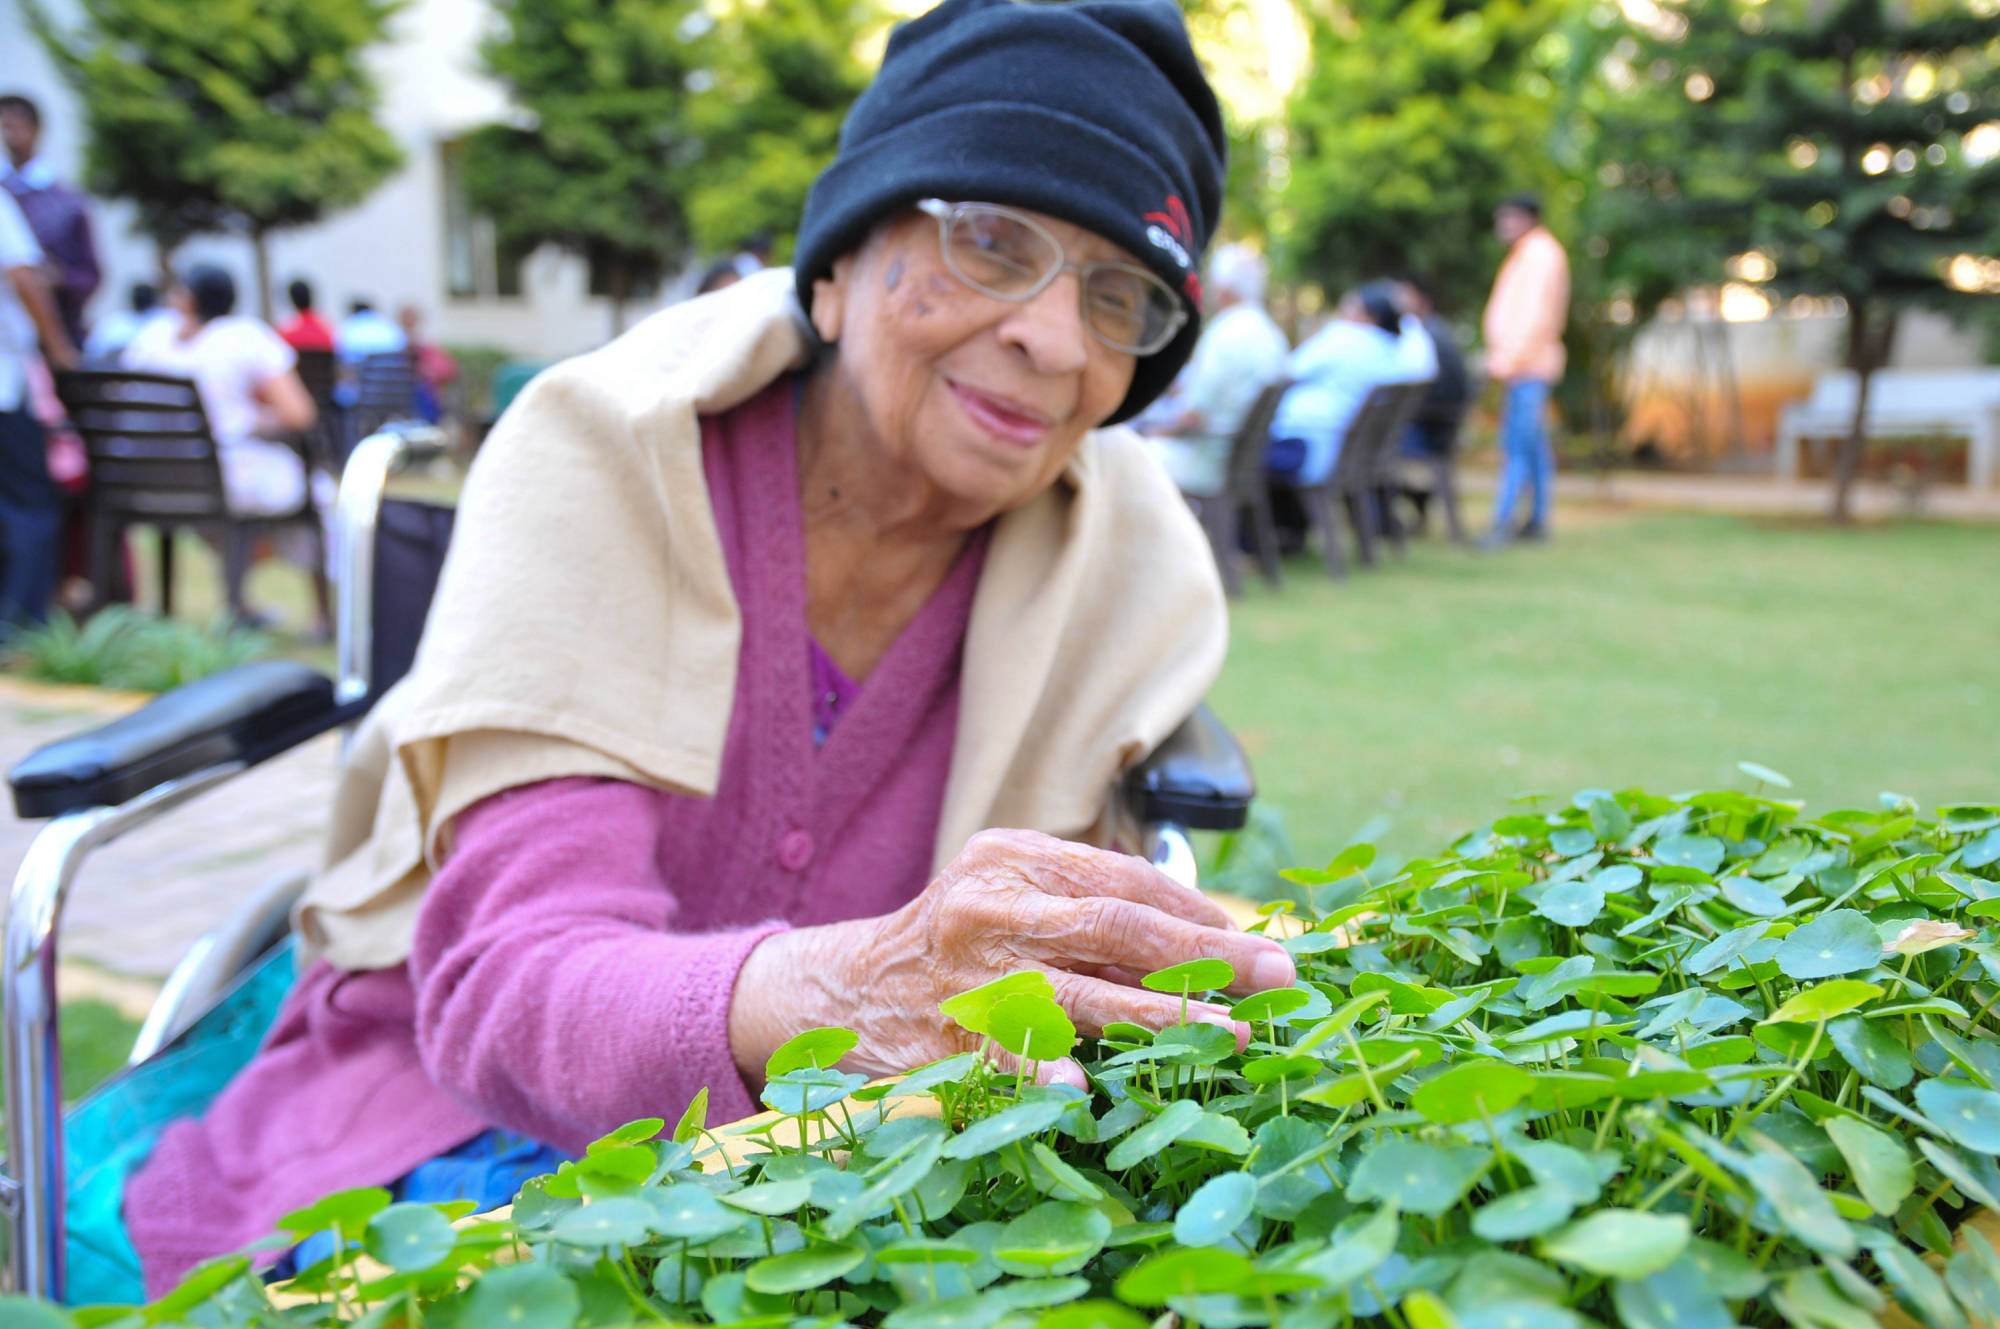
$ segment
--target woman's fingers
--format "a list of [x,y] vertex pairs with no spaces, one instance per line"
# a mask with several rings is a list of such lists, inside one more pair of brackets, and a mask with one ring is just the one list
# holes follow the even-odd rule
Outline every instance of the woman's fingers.
[[1107,1026],[1121,1021],[1157,1031],[1182,1022],[1184,1009],[1186,1022],[1211,1024],[1229,1031],[1237,1040],[1238,1050],[1245,1048],[1251,1033],[1249,1026],[1231,1019],[1225,1008],[1202,1002],[1185,1002],[1178,996],[1125,987],[1075,973],[1063,972],[1050,975],[1057,1002],[1067,1011],[1081,1034],[1099,1036]]
[[1274,940],[1230,930],[1197,925],[1125,899],[1096,896],[1079,899],[1048,898],[1033,909],[1033,935],[1064,968],[1110,966],[1143,974],[1196,958],[1216,958],[1228,963],[1236,975],[1228,990],[1241,994],[1294,984],[1297,968],[1288,953]]
[[985,831],[967,846],[981,860],[990,854],[1005,871],[1046,894],[1071,898],[1109,896],[1158,909],[1184,921],[1208,927],[1229,929],[1235,926],[1225,911],[1205,896],[1172,880],[1145,861],[1131,855],[1098,849],[1030,831]]

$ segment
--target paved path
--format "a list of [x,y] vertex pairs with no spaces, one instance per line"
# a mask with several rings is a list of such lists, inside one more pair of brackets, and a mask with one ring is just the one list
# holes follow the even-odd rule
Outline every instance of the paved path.
[[[280,873],[306,870],[316,862],[337,771],[338,736],[329,734],[256,768],[92,855],[71,891],[62,932],[61,959],[151,981],[164,977],[188,945],[257,887]],[[144,698],[83,689],[49,688],[0,678],[0,765],[9,766],[43,743],[90,727],[139,704]],[[13,816],[10,803],[0,829],[0,859],[10,880],[40,823],[24,823]],[[119,984],[78,984],[117,1002]]]
[[[1585,471],[1565,471],[1557,477],[1557,494],[1560,499],[1611,503],[1639,508],[1824,518],[1831,509],[1831,487],[1826,481],[1783,481],[1767,476],[1620,471],[1601,476]],[[1915,515],[1961,521],[2000,522],[2000,489],[1974,491],[1962,486],[1935,485],[1924,488],[1916,498]],[[1912,516],[1912,496],[1897,487],[1879,483],[1857,485],[1853,498],[1856,517],[1866,520]],[[1462,485],[1469,494],[1489,495],[1496,486],[1493,472],[1466,469]],[[1470,528],[1483,531],[1488,513],[1475,503],[1464,512]]]

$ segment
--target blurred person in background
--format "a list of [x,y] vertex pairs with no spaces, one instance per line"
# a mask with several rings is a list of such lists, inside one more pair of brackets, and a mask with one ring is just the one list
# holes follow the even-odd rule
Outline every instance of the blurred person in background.
[[334,331],[335,348],[340,359],[347,364],[356,363],[370,355],[404,351],[408,345],[406,334],[398,325],[377,311],[371,299],[357,298],[350,302],[350,311]]
[[287,287],[287,297],[295,313],[277,332],[280,337],[296,351],[332,351],[336,348],[334,328],[320,316],[315,307],[315,294],[311,285],[303,279],[294,279]]
[[416,380],[418,412],[427,422],[436,423],[443,417],[444,390],[458,377],[459,367],[454,357],[442,347],[425,341],[422,335],[422,312],[415,304],[405,304],[398,310],[398,322],[412,356]]
[[196,385],[214,435],[228,505],[244,515],[271,515],[296,510],[306,498],[308,479],[300,452],[276,439],[309,430],[318,419],[314,402],[295,371],[296,353],[267,325],[253,316],[234,313],[238,293],[232,276],[219,267],[199,263],[185,270],[168,298],[179,319],[150,325],[127,349],[122,360],[127,368],[190,378]]
[[1344,294],[1328,324],[1291,353],[1285,371],[1296,382],[1286,393],[1273,424],[1266,469],[1273,479],[1302,488],[1326,482],[1334,470],[1348,426],[1371,390],[1380,384],[1429,380],[1437,374],[1436,350],[1419,320],[1401,311],[1392,284],[1376,280]]
[[1226,483],[1231,443],[1262,390],[1283,376],[1290,343],[1264,307],[1269,268],[1261,255],[1244,244],[1233,244],[1219,249],[1211,260],[1206,290],[1209,318],[1190,363],[1177,380],[1160,418],[1144,429],[1158,457],[1183,493],[1204,497],[1220,493]]
[[128,290],[128,308],[114,311],[95,322],[83,348],[85,358],[96,363],[115,364],[122,353],[150,324],[161,321],[176,322],[179,316],[160,302],[157,290],[150,282],[136,282]]
[[[1554,481],[1554,460],[1546,423],[1549,393],[1565,371],[1564,331],[1569,300],[1570,278],[1566,252],[1541,221],[1540,203],[1533,195],[1520,195],[1501,203],[1494,216],[1495,233],[1508,248],[1482,318],[1488,376],[1505,385],[1501,431],[1503,464],[1492,527],[1481,548],[1496,549],[1515,539],[1546,540],[1549,530],[1549,507]],[[1530,498],[1530,519],[1516,529],[1514,513],[1525,490]]]
[[37,339],[52,369],[72,369],[78,356],[60,317],[44,271],[44,257],[23,214],[10,195],[0,195],[0,266],[7,280],[0,282],[0,552],[6,560],[0,570],[0,630],[39,622],[46,614],[56,579],[62,498],[49,473],[45,433],[29,399],[29,379],[37,354]]
[[[1437,371],[1401,446],[1402,455],[1416,460],[1433,461],[1450,456],[1472,398],[1473,384],[1464,352],[1450,323],[1436,312],[1429,287],[1418,278],[1406,277],[1397,283],[1397,297],[1401,307],[1417,320],[1432,343]],[[1463,539],[1455,498],[1447,485],[1441,494],[1452,540]],[[1430,494],[1414,494],[1421,515]]]
[[84,310],[102,277],[85,194],[58,179],[51,163],[39,155],[42,120],[38,105],[22,95],[0,95],[0,142],[4,142],[4,160],[0,160],[0,183],[20,208],[49,268],[54,298],[71,346],[84,341]]

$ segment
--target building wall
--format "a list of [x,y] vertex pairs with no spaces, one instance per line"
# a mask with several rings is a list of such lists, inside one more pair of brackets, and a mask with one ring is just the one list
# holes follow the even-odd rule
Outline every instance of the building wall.
[[[494,345],[516,355],[550,358],[585,350],[607,339],[611,326],[610,302],[587,295],[588,273],[582,261],[545,248],[524,264],[520,297],[453,297],[447,283],[442,144],[508,113],[504,93],[476,70],[476,45],[491,17],[485,0],[413,0],[391,21],[392,40],[370,54],[383,99],[379,118],[405,149],[405,166],[362,204],[317,226],[276,234],[270,244],[274,311],[286,312],[282,287],[295,276],[314,282],[322,309],[338,314],[352,298],[367,297],[388,313],[409,302],[424,310],[428,335],[442,343]],[[19,91],[35,100],[44,114],[44,152],[66,178],[80,179],[85,139],[78,103],[29,29],[19,0],[0,0],[0,91]],[[100,313],[122,302],[131,282],[157,279],[160,262],[151,241],[133,231],[133,209],[120,202],[100,202],[94,215],[107,278],[92,308]],[[236,274],[245,308],[255,311],[254,262],[247,238],[205,235],[192,240],[175,256],[176,262],[215,261]],[[76,0],[45,0],[58,22],[73,22],[80,11]]]

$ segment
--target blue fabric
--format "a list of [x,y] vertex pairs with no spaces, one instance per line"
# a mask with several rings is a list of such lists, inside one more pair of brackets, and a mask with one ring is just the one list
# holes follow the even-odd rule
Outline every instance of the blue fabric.
[[[388,1188],[396,1200],[421,1203],[442,1203],[470,1199],[481,1212],[512,1201],[527,1180],[553,1172],[572,1156],[533,1139],[496,1128],[488,1130],[446,1154],[419,1165]],[[334,1253],[334,1238],[330,1232],[316,1234],[289,1250],[266,1276],[274,1280],[288,1278]]]
[[1537,526],[1546,527],[1554,478],[1554,459],[1545,424],[1545,411],[1551,385],[1539,380],[1523,378],[1511,381],[1506,386],[1502,427],[1503,467],[1494,513],[1494,531],[1507,532],[1524,489],[1531,492],[1531,521]]
[[176,1119],[198,1115],[255,1054],[297,976],[292,950],[289,944],[271,955],[211,1011],[157,1056],[107,1082],[68,1111],[63,1124],[66,1154],[66,1292],[69,1304],[136,1303],[144,1301],[139,1261],[123,1228],[122,1203],[126,1180],[144,1162],[167,1126]]

